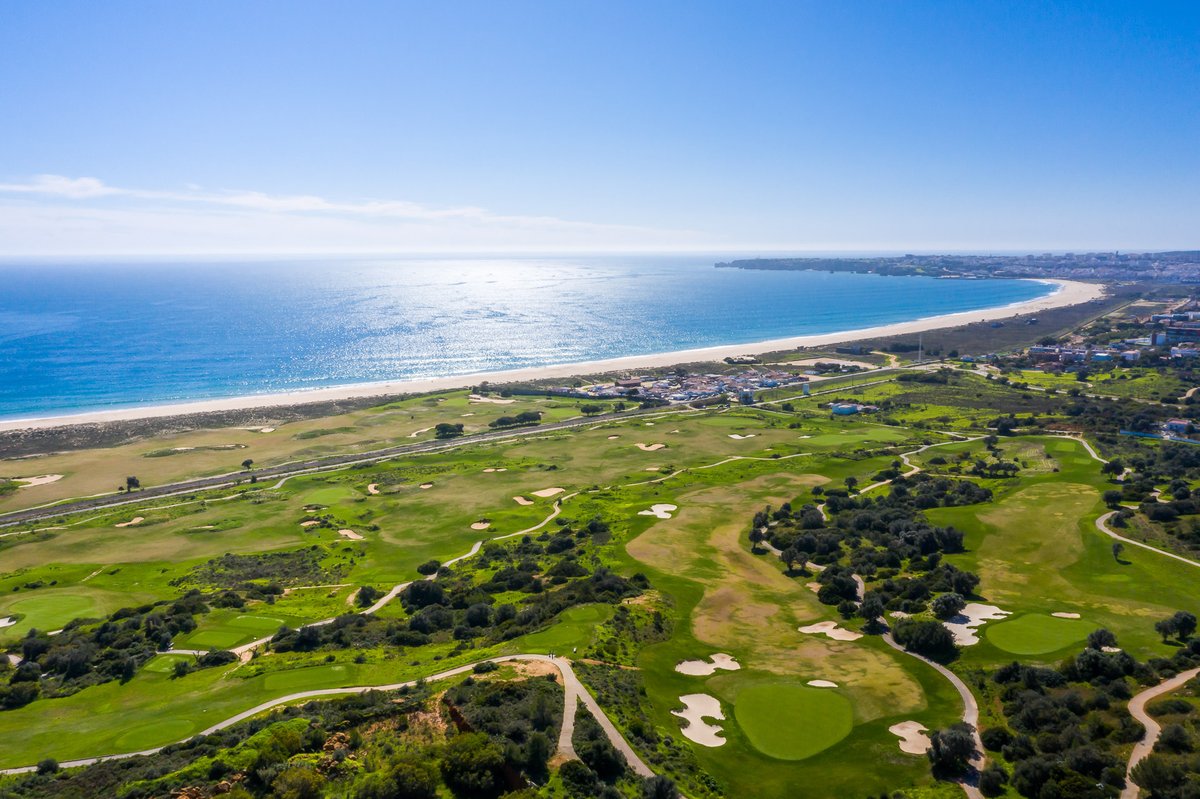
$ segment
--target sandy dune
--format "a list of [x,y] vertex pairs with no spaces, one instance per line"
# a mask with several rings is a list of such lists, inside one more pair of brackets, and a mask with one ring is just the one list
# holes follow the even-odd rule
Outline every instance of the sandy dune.
[[838,626],[837,622],[831,621],[826,621],[798,628],[800,632],[810,634],[822,634],[834,640],[843,641],[852,641],[857,640],[863,637],[861,633],[843,629]]
[[671,513],[679,508],[677,505],[665,503],[652,505],[651,509],[640,511],[638,515],[649,516],[654,516],[660,519],[668,519],[672,518]]
[[543,498],[547,498],[555,496],[560,493],[564,493],[565,489],[558,487],[550,487],[548,488],[531,492],[535,496]]
[[820,688],[834,688],[838,687],[838,684],[832,681],[821,679],[807,681],[807,685]]
[[469,395],[469,401],[481,403],[504,404],[511,404],[515,402],[515,400],[509,399],[498,399],[474,394]]
[[926,734],[927,728],[923,725],[914,721],[906,721],[888,727],[890,732],[900,737],[899,748],[905,753],[918,756],[926,754],[931,746],[931,741]]
[[337,532],[343,537],[352,540],[363,540],[363,536],[352,530],[348,529],[342,529]]
[[998,620],[1010,615],[1010,611],[1005,611],[995,606],[976,603],[968,603],[962,612],[943,624],[953,634],[956,644],[963,646],[970,646],[978,643],[977,629],[989,620]]
[[528,506],[534,504],[532,501],[522,496],[514,496],[513,499],[517,504],[524,506]]
[[666,444],[662,443],[647,444],[639,442],[636,446],[641,450],[653,452],[666,447]]
[[712,674],[717,670],[728,670],[732,671],[739,670],[741,666],[734,657],[724,653],[717,653],[710,656],[709,660],[694,660],[682,661],[675,666],[675,671],[690,676],[707,676]]
[[723,745],[726,741],[721,736],[723,731],[721,726],[707,723],[702,720],[706,717],[721,720],[725,719],[718,699],[706,694],[691,694],[678,697],[685,706],[685,711],[671,711],[673,715],[684,719],[688,724],[681,729],[683,735],[694,742],[707,747],[715,747]]
[[116,524],[115,527],[120,528],[124,528],[136,525],[144,521],[144,517],[138,516],[126,522]]
[[20,488],[27,488],[56,482],[64,477],[60,474],[50,474],[38,476],[19,478],[14,478],[16,482],[21,483]]

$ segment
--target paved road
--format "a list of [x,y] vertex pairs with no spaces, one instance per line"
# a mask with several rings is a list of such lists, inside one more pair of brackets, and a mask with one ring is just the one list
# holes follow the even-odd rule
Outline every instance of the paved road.
[[[605,414],[511,430],[483,432],[446,441],[439,440],[400,445],[362,453],[338,455],[265,467],[251,472],[241,471],[148,487],[131,494],[117,494],[86,498],[53,505],[27,509],[0,514],[0,527],[95,510],[141,503],[151,499],[175,496],[201,490],[233,486],[253,475],[260,480],[273,477],[287,478],[295,475],[342,468],[358,464],[379,462],[405,455],[438,452],[469,445],[525,437],[637,417],[652,418],[665,412],[660,408],[628,411],[618,414]],[[691,409],[680,406],[666,412],[677,413]]]
[[[577,759],[571,741],[574,729],[574,712],[579,701],[593,714],[614,747],[624,755],[631,769],[641,777],[651,777],[655,774],[636,753],[579,681],[568,660],[540,654],[517,654],[491,658],[484,662],[499,663],[517,661],[549,663],[558,669],[563,679],[565,700],[564,716],[557,753],[569,759]],[[419,680],[385,685],[313,690],[294,693],[271,700],[219,722],[202,731],[199,736],[210,735],[280,705],[308,699],[365,693],[371,691],[392,691],[415,686]],[[74,760],[60,763],[60,767],[69,768],[87,766],[100,762],[156,754],[166,746],[135,752]],[[472,663],[423,678],[425,682],[433,682],[472,672],[477,663]],[[16,774],[34,772],[37,766],[27,766],[0,770],[0,774]]]
[[1120,799],[1137,799],[1141,788],[1132,781],[1130,776],[1135,766],[1151,753],[1161,733],[1161,727],[1145,710],[1148,702],[1164,694],[1175,691],[1200,673],[1200,667],[1179,674],[1137,694],[1130,700],[1128,707],[1130,714],[1146,728],[1146,735],[1134,747],[1129,758],[1126,775],[1126,786],[1120,795]]

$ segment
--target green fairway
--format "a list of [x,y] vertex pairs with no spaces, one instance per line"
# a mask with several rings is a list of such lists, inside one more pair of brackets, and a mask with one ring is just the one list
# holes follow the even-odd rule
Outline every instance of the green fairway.
[[853,707],[845,697],[833,690],[808,687],[785,682],[755,684],[739,692],[734,709],[737,722],[755,748],[768,756],[783,760],[802,760],[829,748],[847,736],[853,727]]
[[546,630],[529,635],[518,640],[522,651],[567,654],[578,648],[584,648],[593,641],[596,627],[612,616],[613,606],[592,604],[573,607],[562,613],[558,624]]
[[1083,641],[1098,626],[1083,619],[1067,619],[1038,614],[1027,614],[1012,619],[988,625],[986,629],[986,638],[995,646],[1007,652],[1024,655],[1043,654],[1053,652]]

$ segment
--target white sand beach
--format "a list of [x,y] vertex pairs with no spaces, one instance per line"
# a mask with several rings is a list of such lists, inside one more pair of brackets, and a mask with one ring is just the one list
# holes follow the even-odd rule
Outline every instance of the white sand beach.
[[[573,363],[407,381],[386,381],[286,392],[98,411],[48,417],[34,417],[0,421],[0,431],[170,416],[208,412],[260,408],[363,397],[429,392],[462,388],[486,382],[494,384],[670,366],[683,363],[715,361],[751,353],[757,354],[800,347],[814,347],[869,338],[910,334],[933,329],[1002,319],[1092,301],[1105,296],[1103,285],[1057,279],[1039,279],[1044,283],[1055,285],[1057,290],[1044,297],[994,308],[940,315],[888,325],[777,339]],[[472,401],[502,403],[506,401],[474,395]]]

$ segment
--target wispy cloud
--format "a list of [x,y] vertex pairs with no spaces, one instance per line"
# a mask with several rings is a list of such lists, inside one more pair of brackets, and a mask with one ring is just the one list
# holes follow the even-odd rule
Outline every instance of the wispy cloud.
[[594,249],[675,248],[701,245],[699,233],[567,220],[551,216],[501,214],[475,206],[434,207],[411,201],[390,199],[332,199],[316,195],[288,195],[249,190],[206,190],[191,183],[178,191],[112,186],[97,178],[42,174],[21,181],[0,183],[0,238],[8,244],[0,254],[115,252],[214,252],[285,250],[424,249]]

